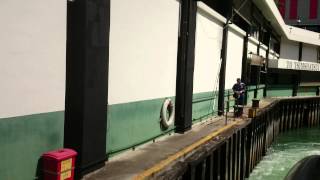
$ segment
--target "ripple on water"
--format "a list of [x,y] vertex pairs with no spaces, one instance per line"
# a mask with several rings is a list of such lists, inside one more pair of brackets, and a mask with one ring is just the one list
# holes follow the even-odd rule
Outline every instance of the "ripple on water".
[[319,139],[320,132],[320,128],[314,128],[310,129],[304,129],[293,131],[280,135],[274,143],[268,150],[267,154],[262,160],[255,168],[251,174],[249,180],[279,180],[283,179],[294,164],[305,157],[311,155],[320,155],[320,137]]

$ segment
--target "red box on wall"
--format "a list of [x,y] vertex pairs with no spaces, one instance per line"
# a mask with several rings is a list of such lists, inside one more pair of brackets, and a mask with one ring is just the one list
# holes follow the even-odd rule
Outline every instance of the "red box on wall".
[[73,180],[74,178],[74,173],[75,163],[77,152],[71,149],[61,149],[59,150],[51,151],[43,154],[42,156],[43,166],[43,176],[44,180]]

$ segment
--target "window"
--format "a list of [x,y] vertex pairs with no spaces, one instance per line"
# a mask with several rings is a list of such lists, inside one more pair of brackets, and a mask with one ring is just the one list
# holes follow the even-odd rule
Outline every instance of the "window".
[[298,15],[298,9],[297,11],[298,7],[298,0],[291,0],[290,3],[290,7],[289,18],[292,19],[297,19]]
[[309,8],[309,19],[317,19],[318,9],[318,0],[310,0],[309,5],[310,3]]
[[286,0],[276,0],[276,4],[278,5],[278,10],[279,8],[280,14],[281,14],[283,18],[285,18],[286,4]]
[[259,33],[260,35],[259,28],[258,26],[253,24],[251,27],[250,32],[251,30],[250,34],[252,38],[253,37],[258,40],[259,38]]

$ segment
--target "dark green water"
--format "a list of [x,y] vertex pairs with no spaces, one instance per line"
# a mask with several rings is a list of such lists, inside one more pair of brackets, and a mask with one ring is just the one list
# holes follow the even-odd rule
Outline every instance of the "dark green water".
[[266,156],[264,156],[263,160],[257,165],[251,174],[249,180],[282,180],[286,176],[288,172],[295,163],[307,156],[311,155],[320,154],[320,128],[309,128],[311,129],[304,128],[306,129],[294,130],[290,131],[280,135],[269,149]]

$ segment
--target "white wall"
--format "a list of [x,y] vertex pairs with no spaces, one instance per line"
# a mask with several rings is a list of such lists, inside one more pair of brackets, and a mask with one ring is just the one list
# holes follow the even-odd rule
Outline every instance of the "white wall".
[[1,85],[0,92],[0,118],[64,110],[65,85],[66,27],[66,0],[34,0],[22,1],[0,0],[0,22],[2,23],[0,37],[0,79]]
[[281,39],[280,54],[280,58],[286,59],[297,60],[298,60],[299,54],[299,43],[297,42],[290,41],[283,39]]
[[179,12],[179,2],[175,0],[164,0],[160,1],[156,0],[112,0],[111,5],[110,46],[109,67],[109,104],[114,104],[166,97],[175,95],[176,79],[177,47],[178,42]]
[[248,53],[250,53],[250,52],[254,54],[257,54],[257,50],[258,42],[259,41],[255,40],[251,37],[250,39],[249,37],[248,46]]
[[230,30],[228,36],[228,42],[227,57],[226,72],[226,76],[225,89],[231,89],[234,84],[235,83],[237,78],[241,78],[242,59],[243,51],[243,34],[238,33],[233,30]]
[[260,56],[264,57],[265,59],[266,57],[267,46],[263,45],[261,45],[260,48],[260,53],[259,51]]
[[212,16],[207,13],[202,9],[198,9],[197,18],[197,22],[195,50],[194,80],[193,93],[206,92],[216,90],[218,87],[219,68],[220,62],[221,44],[222,42],[223,24]]
[[269,59],[275,59],[275,56],[271,53],[269,53]]
[[310,45],[304,44],[303,43],[302,54],[302,61],[315,62],[317,62],[317,46]]
[[269,55],[269,59],[277,59],[277,53],[276,53],[271,49],[270,48]]

